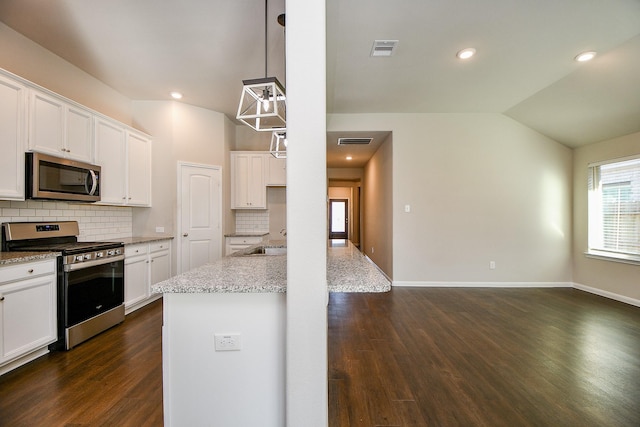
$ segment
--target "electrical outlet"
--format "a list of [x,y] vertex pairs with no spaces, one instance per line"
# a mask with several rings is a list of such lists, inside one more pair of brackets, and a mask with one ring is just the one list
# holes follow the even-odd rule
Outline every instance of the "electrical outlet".
[[155,229],[156,233],[163,233],[165,232],[165,228],[160,226],[157,226]]
[[495,261],[490,261],[489,264],[489,268],[493,270],[494,269],[496,268],[496,264]]
[[411,212],[411,206],[408,204],[404,206],[404,212],[409,213]]
[[227,334],[214,334],[215,350],[218,351],[237,351],[241,350],[241,335],[238,333],[231,333]]
[[372,255],[374,252],[375,254],[375,249],[372,245],[371,250]]

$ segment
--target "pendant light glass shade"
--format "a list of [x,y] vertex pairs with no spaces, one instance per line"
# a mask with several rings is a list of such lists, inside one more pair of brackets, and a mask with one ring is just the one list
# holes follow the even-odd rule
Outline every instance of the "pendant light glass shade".
[[270,153],[276,158],[286,158],[287,156],[286,150],[287,146],[286,132],[274,131],[272,135],[270,147]]
[[243,89],[236,118],[240,121],[257,131],[284,131],[286,128],[286,98],[284,88],[276,77],[266,77],[257,79],[243,80]]

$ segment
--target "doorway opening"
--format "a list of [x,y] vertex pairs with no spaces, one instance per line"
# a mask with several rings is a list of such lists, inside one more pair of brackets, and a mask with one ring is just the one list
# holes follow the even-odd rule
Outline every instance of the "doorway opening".
[[349,239],[348,225],[349,221],[348,208],[348,199],[330,199],[329,220],[329,239]]

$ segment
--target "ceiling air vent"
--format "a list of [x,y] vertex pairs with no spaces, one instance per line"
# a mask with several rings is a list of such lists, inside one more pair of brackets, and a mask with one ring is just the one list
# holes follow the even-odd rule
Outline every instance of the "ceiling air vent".
[[370,56],[374,57],[385,56],[392,56],[398,44],[399,40],[375,40],[372,48]]
[[370,144],[373,139],[374,138],[338,138],[338,145],[365,145]]

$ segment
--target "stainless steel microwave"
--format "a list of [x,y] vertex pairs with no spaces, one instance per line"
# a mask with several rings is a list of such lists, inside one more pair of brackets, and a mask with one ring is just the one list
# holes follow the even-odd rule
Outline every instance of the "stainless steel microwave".
[[73,160],[65,159],[39,153],[27,152],[25,156],[26,160],[25,170],[26,197],[32,199],[66,200],[73,201],[93,202],[100,201],[100,179],[101,167]]

